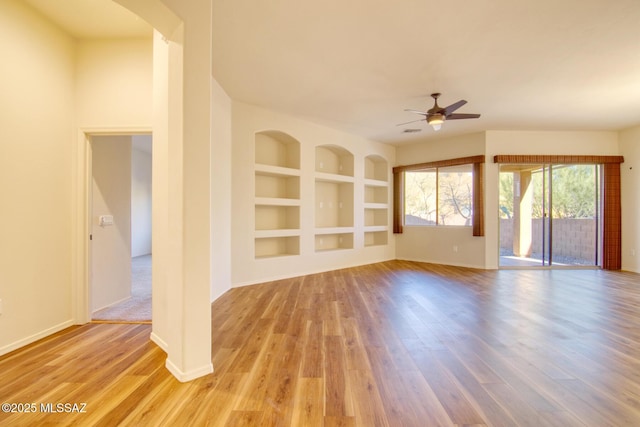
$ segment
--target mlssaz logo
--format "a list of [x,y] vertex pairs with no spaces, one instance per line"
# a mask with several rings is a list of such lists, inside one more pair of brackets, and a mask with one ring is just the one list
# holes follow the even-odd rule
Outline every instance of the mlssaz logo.
[[86,403],[40,403],[40,412],[45,413],[86,413]]

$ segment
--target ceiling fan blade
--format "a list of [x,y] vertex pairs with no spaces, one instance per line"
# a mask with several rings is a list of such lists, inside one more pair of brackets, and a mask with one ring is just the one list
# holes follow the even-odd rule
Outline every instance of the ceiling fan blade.
[[479,118],[481,114],[462,114],[458,113],[460,114],[454,114],[448,115],[446,116],[446,120],[466,119]]
[[410,112],[427,116],[428,114],[427,112],[417,111],[419,110],[408,109],[403,110],[409,112]]
[[395,125],[397,126],[400,126],[412,123],[421,121],[425,121],[424,117],[423,119],[420,119],[407,122],[399,124]]
[[461,100],[444,108],[445,115],[448,116],[455,111],[467,103],[467,101],[465,100]]

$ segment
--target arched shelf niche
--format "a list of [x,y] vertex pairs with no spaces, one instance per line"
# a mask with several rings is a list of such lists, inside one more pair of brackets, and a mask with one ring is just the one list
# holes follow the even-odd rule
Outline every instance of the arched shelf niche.
[[285,132],[274,130],[268,130],[255,133],[255,164],[267,165],[292,169],[300,169],[300,142]]
[[336,145],[321,145],[316,147],[316,157],[315,161],[316,167],[316,172],[354,177],[354,155],[346,149]]
[[321,145],[316,147],[315,170],[315,252],[323,252],[344,249],[353,249],[354,245],[354,155],[346,149],[336,145]]
[[256,259],[300,254],[300,145],[298,140],[283,132],[275,130],[268,130],[255,133],[255,255]]

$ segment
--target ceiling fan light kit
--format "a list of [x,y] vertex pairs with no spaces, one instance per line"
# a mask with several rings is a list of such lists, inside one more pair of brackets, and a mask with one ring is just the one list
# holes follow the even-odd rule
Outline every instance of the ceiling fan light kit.
[[[454,112],[468,102],[465,100],[461,100],[448,106],[443,108],[438,105],[437,101],[441,94],[439,93],[434,93],[430,96],[434,99],[434,106],[425,112],[408,109],[404,110],[407,111],[425,116],[425,118],[416,121],[426,120],[428,124],[432,126],[435,131],[438,131],[443,123],[447,120],[479,118],[481,114],[454,114]],[[414,121],[401,124],[402,125],[415,122]]]
[[436,113],[429,116],[427,116],[427,120],[428,124],[432,126],[435,131],[441,130],[440,129],[443,122],[444,124],[445,116],[440,113]]

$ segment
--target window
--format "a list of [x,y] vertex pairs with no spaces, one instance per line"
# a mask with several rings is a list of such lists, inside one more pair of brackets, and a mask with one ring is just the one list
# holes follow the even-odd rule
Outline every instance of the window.
[[[484,236],[484,169],[485,155],[480,155],[393,167],[393,178],[393,230],[395,234],[402,234],[404,224],[412,225],[413,220],[428,226],[429,216],[433,214],[432,225],[452,225],[456,222],[462,222],[462,226],[471,224],[473,236]],[[418,201],[412,199],[416,193],[420,195],[420,188],[410,187],[423,178],[427,180],[430,172],[435,179],[436,184],[430,188],[434,198],[429,198],[427,182],[425,182],[423,196],[423,208],[419,209]],[[407,206],[405,194],[408,190],[411,194],[408,199],[412,201],[410,207],[413,211],[406,212]],[[431,214],[429,206],[425,207],[424,202],[432,202],[436,201],[435,212]],[[412,176],[416,178],[413,183],[406,185],[407,176],[414,173],[425,174]],[[408,215],[412,215],[409,223],[405,222]],[[463,198],[468,198],[471,202],[463,203]],[[451,180],[458,181],[457,185],[452,185]],[[440,177],[443,185],[439,185]]]
[[417,171],[406,171],[404,179],[405,184],[404,193],[404,224],[412,226],[471,226],[473,209],[473,164],[431,168]]

